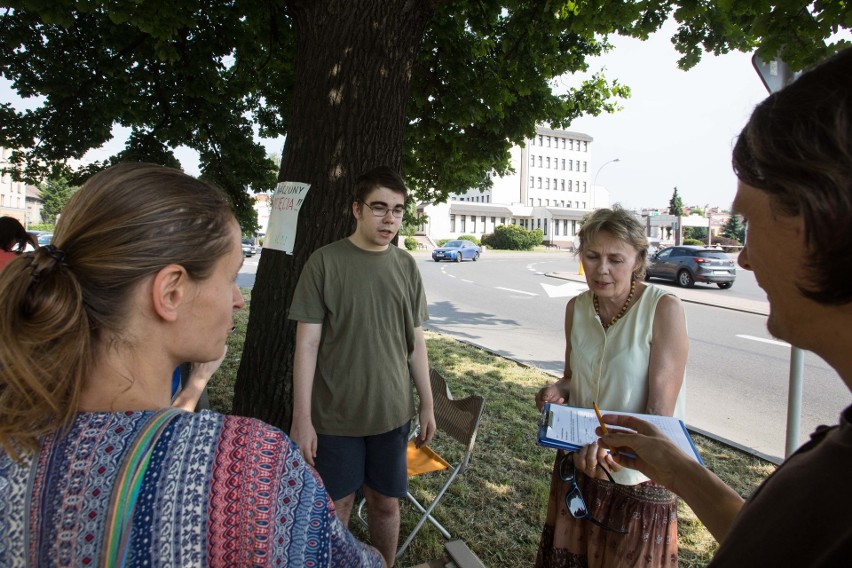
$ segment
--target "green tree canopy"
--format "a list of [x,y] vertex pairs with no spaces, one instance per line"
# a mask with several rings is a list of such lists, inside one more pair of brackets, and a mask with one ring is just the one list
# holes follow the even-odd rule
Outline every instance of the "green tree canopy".
[[48,178],[38,186],[43,205],[42,216],[44,222],[51,225],[56,223],[57,216],[61,214],[65,205],[78,187],[70,187],[68,180],[64,177],[57,178]]

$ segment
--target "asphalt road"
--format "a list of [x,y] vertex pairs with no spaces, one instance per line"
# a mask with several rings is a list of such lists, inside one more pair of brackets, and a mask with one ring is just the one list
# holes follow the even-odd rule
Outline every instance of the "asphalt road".
[[[771,337],[765,327],[768,305],[751,272],[740,270],[733,288],[726,290],[700,284],[688,291],[655,279],[654,283],[683,297],[690,339],[690,351],[687,370],[687,424],[777,460],[784,456],[785,445],[790,346]],[[563,309],[569,298],[585,289],[576,259],[569,253],[507,253],[488,250],[477,263],[434,263],[426,253],[415,253],[426,287],[431,315],[427,327],[486,348],[501,355],[561,375],[564,363]],[[806,353],[800,443],[804,443],[817,424],[835,424],[840,411],[848,405],[852,396],[833,370],[823,361],[811,353]],[[573,274],[571,281],[552,277],[554,273]],[[750,313],[731,308],[739,305],[763,313]]]
[[[690,352],[687,368],[687,424],[777,460],[784,456],[790,346],[771,338],[765,328],[766,301],[751,272],[738,271],[737,281],[729,291],[701,285],[687,291],[661,281],[653,283],[683,296],[690,338]],[[425,327],[482,347],[501,355],[561,376],[564,354],[563,311],[568,299],[585,289],[576,259],[569,252],[517,253],[486,251],[478,262],[434,263],[427,252],[413,252],[424,279],[431,316]],[[851,393],[828,365],[812,353],[806,353],[800,444],[817,425],[836,423],[839,412],[850,404]],[[246,260],[236,282],[242,287],[252,288],[259,255]],[[730,308],[739,305],[762,313],[749,313]]]

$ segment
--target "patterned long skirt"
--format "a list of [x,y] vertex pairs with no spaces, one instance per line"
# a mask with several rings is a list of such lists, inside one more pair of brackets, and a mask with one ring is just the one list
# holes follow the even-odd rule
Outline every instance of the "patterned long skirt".
[[633,486],[616,485],[606,480],[593,479],[577,470],[576,479],[592,518],[614,528],[628,531],[626,535],[608,531],[584,519],[575,519],[565,508],[565,495],[572,487],[560,479],[556,466],[563,452],[559,452],[552,474],[548,507],[535,564],[535,568],[596,567],[657,567],[676,568],[678,564],[677,535],[677,497],[663,487],[650,481]]

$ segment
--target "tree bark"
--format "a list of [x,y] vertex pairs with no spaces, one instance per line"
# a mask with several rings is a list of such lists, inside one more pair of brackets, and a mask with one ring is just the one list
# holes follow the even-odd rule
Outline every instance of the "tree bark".
[[292,383],[295,323],[288,320],[289,307],[302,267],[315,249],[350,235],[355,225],[351,214],[352,190],[358,175],[380,164],[400,169],[403,138],[412,69],[423,40],[423,35],[433,13],[429,3],[422,0],[293,0],[286,3],[297,34],[296,76],[289,128],[283,152],[279,181],[305,182],[311,185],[299,217],[293,255],[265,248],[261,254],[251,304],[245,344],[235,386],[233,413],[254,417],[288,431],[292,420]]

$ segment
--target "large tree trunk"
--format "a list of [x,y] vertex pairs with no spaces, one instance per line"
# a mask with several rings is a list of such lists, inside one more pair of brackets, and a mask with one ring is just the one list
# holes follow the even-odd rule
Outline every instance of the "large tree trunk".
[[358,174],[382,164],[399,169],[402,153],[403,131],[413,64],[422,44],[423,34],[432,14],[430,3],[422,0],[294,0],[286,3],[297,33],[297,69],[289,127],[282,158],[279,180],[310,183],[311,187],[300,213],[293,256],[275,250],[262,251],[253,293],[245,346],[235,386],[233,413],[252,416],[289,431],[292,415],[292,383],[295,325],[288,320],[289,306],[301,271],[310,254],[319,247],[349,235],[354,227],[351,214],[352,190]]

